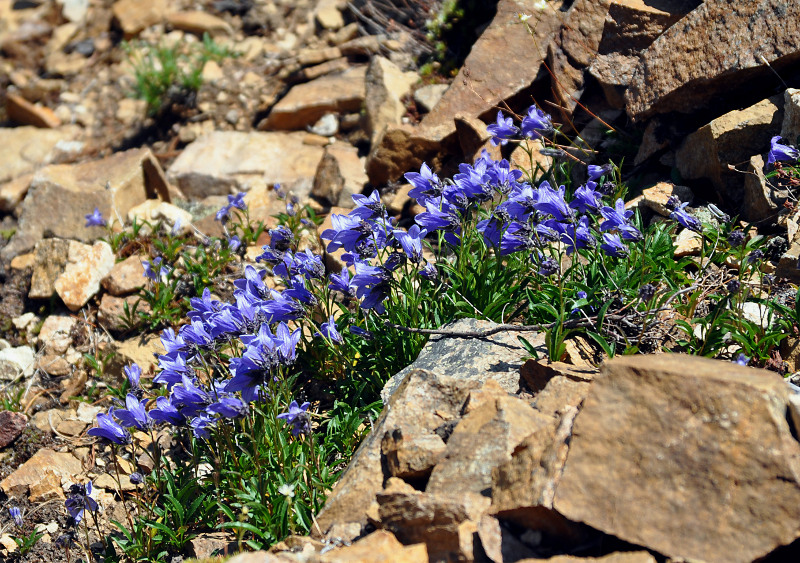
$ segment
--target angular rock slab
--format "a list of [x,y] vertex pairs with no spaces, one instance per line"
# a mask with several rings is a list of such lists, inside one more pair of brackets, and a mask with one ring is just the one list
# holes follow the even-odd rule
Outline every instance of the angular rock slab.
[[[360,531],[367,522],[367,509],[383,489],[384,481],[381,454],[381,441],[386,432],[397,428],[408,429],[408,433],[430,433],[447,422],[458,420],[470,391],[480,386],[476,381],[465,381],[423,370],[414,370],[409,373],[395,393],[377,421],[368,437],[364,440],[334,488],[324,508],[317,517],[318,529],[325,533],[334,525],[345,527],[351,523]],[[353,538],[361,533],[357,531]]]
[[58,295],[71,311],[76,311],[88,302],[100,289],[101,280],[112,270],[115,262],[114,253],[109,244],[103,241],[98,241],[93,246],[83,245],[79,243],[70,245],[67,265],[62,274],[55,280],[54,287]]
[[201,199],[210,195],[223,195],[239,191],[245,191],[264,185],[282,184],[286,188],[293,188],[297,196],[303,199],[310,191],[317,167],[323,152],[322,148],[304,144],[305,133],[261,132],[231,132],[217,131],[200,138],[189,145],[173,163],[168,170],[168,178],[177,185],[189,199]]
[[168,188],[159,163],[148,149],[134,149],[99,160],[75,165],[50,165],[40,170],[34,175],[27,195],[22,204],[18,231],[6,247],[2,249],[2,256],[8,258],[31,249],[40,239],[53,236],[61,238],[91,242],[105,235],[105,229],[98,227],[85,227],[85,216],[97,207],[106,219],[123,221],[129,209],[148,198],[170,199]]
[[764,64],[763,57],[779,74],[784,66],[800,61],[800,4],[794,0],[762,0],[742,2],[738,0],[708,0],[662,34],[644,53],[625,94],[627,113],[633,120],[638,121],[656,114],[674,111],[690,113],[717,102],[720,95],[736,91],[737,87],[748,84],[747,88],[757,87],[759,78],[771,76],[771,70]]
[[[380,394],[386,405],[394,392],[411,371],[419,369],[428,370],[457,379],[474,381],[482,384],[491,379],[496,380],[507,393],[517,393],[520,389],[520,370],[528,353],[516,337],[521,333],[511,332],[502,332],[483,338],[466,338],[443,335],[433,336],[420,353],[415,362],[391,377]],[[492,328],[496,323],[474,319],[463,319],[444,326],[444,330],[468,332],[478,332]],[[544,343],[544,335],[525,333],[526,339],[541,352],[545,352]]]
[[560,481],[555,492],[554,507],[560,514],[632,543],[645,546],[672,558],[730,563],[752,561],[797,538],[800,527],[800,448],[787,423],[788,388],[780,377],[773,373],[691,356],[663,355],[615,358],[605,364],[573,426],[572,441]]
[[73,478],[82,472],[81,462],[69,453],[56,452],[50,449],[41,449],[15,471],[0,482],[0,487],[8,495],[15,495],[26,494],[29,487],[43,480],[50,473],[54,473],[60,478]]

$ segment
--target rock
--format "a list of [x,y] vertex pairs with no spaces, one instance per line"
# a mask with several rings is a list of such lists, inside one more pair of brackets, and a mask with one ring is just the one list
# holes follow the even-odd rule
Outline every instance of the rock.
[[87,423],[77,420],[62,420],[56,427],[57,432],[61,435],[69,437],[78,437],[85,431],[88,425]]
[[[483,338],[462,338],[443,335],[432,336],[419,355],[416,361],[390,378],[381,393],[384,404],[388,404],[391,396],[410,372],[421,369],[428,370],[457,379],[484,383],[488,380],[495,380],[506,392],[514,394],[520,390],[520,369],[528,353],[516,337],[518,333],[502,332]],[[487,330],[496,325],[492,322],[473,319],[463,319],[441,327],[446,330],[472,332]],[[526,338],[534,346],[543,350],[544,336],[540,334],[527,334]]]
[[425,563],[429,561],[428,552],[425,544],[419,543],[411,545],[402,545],[393,534],[385,530],[378,530],[351,545],[329,551],[320,556],[319,563]]
[[38,503],[57,500],[64,500],[65,496],[61,482],[61,478],[53,471],[46,471],[41,480],[30,484],[29,500],[33,503]]
[[19,177],[0,184],[0,211],[7,212],[13,212],[23,200],[29,188],[33,174],[26,174]]
[[101,283],[104,289],[114,296],[123,296],[134,292],[143,287],[145,283],[146,279],[143,274],[144,270],[142,264],[143,258],[137,255],[133,255],[120,262],[115,263],[110,272],[102,279]]
[[[74,165],[51,165],[40,170],[33,177],[28,194],[22,204],[18,230],[7,246],[0,251],[0,256],[7,258],[31,249],[45,235],[90,242],[105,234],[105,230],[98,227],[86,227],[85,215],[98,208],[107,221],[117,220],[121,221],[130,208],[148,198],[160,197],[166,201],[170,198],[168,188],[157,160],[148,149],[135,149],[115,154],[105,159]],[[41,209],[59,209],[58,214],[42,214]]]
[[[544,431],[552,425],[552,418],[536,411],[519,398],[506,396],[494,380],[489,380],[484,387],[495,387],[501,394],[468,412],[457,425],[448,440],[444,457],[433,469],[425,491],[432,494],[472,493],[487,495],[484,491],[490,490],[492,483],[492,471],[499,465],[510,460],[511,454],[523,439],[535,432]],[[471,393],[468,406],[473,402]]]
[[76,328],[77,324],[77,319],[66,315],[50,315],[45,320],[40,328],[39,337],[39,342],[43,347],[44,353],[49,354],[61,355],[65,354],[72,343],[72,335]]
[[572,407],[578,407],[586,397],[592,380],[597,372],[595,368],[580,367],[560,362],[551,362],[535,360],[527,360],[521,369],[521,374],[528,387],[534,394],[534,399],[531,404],[537,411],[555,417],[560,417],[561,413]]
[[429,477],[432,469],[441,459],[446,449],[446,445],[440,436],[436,434],[413,434],[403,433],[401,429],[396,429],[390,432],[386,431],[381,443],[381,452],[386,461],[387,468],[391,476],[407,480],[425,479]]
[[56,154],[55,148],[58,142],[74,138],[78,134],[78,129],[74,127],[66,127],[55,130],[40,129],[32,126],[10,128],[0,128],[0,142],[4,148],[0,153],[0,184],[34,171],[36,167],[50,162]]
[[[324,251],[324,258],[327,269],[338,274],[346,266],[341,257],[345,252],[342,247],[332,253],[327,252],[327,247],[329,242],[320,238]],[[317,234],[318,238],[324,231],[333,227],[332,220],[333,215],[347,215],[351,209],[336,207],[332,207],[323,221],[317,228]]]
[[62,6],[62,14],[68,21],[76,23],[83,22],[87,14],[89,6],[89,0],[57,0]]
[[[28,420],[27,416],[21,413],[9,411],[0,411],[0,448],[4,448],[10,444],[20,436],[27,426]],[[32,366],[32,357],[31,364]]]
[[335,31],[343,27],[345,23],[341,10],[345,5],[338,0],[321,0],[316,6],[314,13],[315,20],[322,29],[331,30]]
[[16,256],[11,260],[10,264],[11,270],[25,270],[32,269],[34,265],[35,261],[35,255],[32,253],[26,253],[21,255]]
[[55,427],[63,420],[68,418],[74,414],[74,409],[63,410],[56,408],[41,411],[33,415],[30,421],[30,425],[36,428],[42,432],[50,434],[54,433]]
[[786,65],[796,61],[800,39],[800,29],[796,24],[800,16],[800,3],[782,0],[760,0],[744,3],[731,0],[710,0],[703,3],[662,34],[644,53],[626,93],[626,106],[628,115],[637,122],[655,114],[674,111],[686,113],[702,111],[710,106],[723,107],[729,102],[727,97],[740,93],[739,86],[764,84],[765,89],[773,79],[773,72],[780,74]]
[[123,368],[132,363],[136,363],[142,370],[144,374],[153,373],[154,367],[157,366],[156,354],[164,354],[165,352],[158,336],[143,334],[114,343],[112,348],[115,353],[107,367],[107,373],[120,381],[124,379]]
[[27,493],[30,486],[40,482],[47,477],[48,473],[52,473],[61,479],[72,479],[83,471],[80,463],[71,453],[59,453],[49,449],[45,448],[37,451],[31,458],[0,482],[0,487],[8,495],[23,495]]
[[303,198],[309,193],[316,170],[323,153],[323,149],[303,144],[305,133],[261,132],[229,132],[217,131],[200,138],[188,146],[168,169],[168,177],[191,199],[201,199],[209,195],[223,195],[239,191],[248,191],[253,188],[280,184]]
[[33,270],[28,297],[32,299],[47,299],[55,295],[55,281],[64,272],[69,254],[70,246],[79,243],[62,239],[46,239],[37,243],[35,248]]
[[529,140],[513,149],[509,159],[511,168],[521,170],[524,174],[523,178],[533,177],[537,181],[545,172],[550,169],[553,163],[553,157],[546,156],[540,152],[545,148],[543,141],[539,139],[534,140]]
[[[148,199],[142,203],[133,207],[128,211],[127,218],[130,223],[137,219],[139,223],[145,221],[155,225],[162,223],[174,234],[186,234],[192,231],[192,214],[172,204],[155,199]],[[147,234],[150,230],[147,226],[143,226],[143,234]]]
[[461,69],[437,105],[423,119],[421,125],[427,129],[437,129],[437,137],[444,140],[455,133],[454,116],[459,113],[477,117],[494,119],[496,108],[502,101],[524,93],[536,79],[547,53],[546,49],[553,35],[560,25],[563,17],[560,11],[563,2],[557,1],[551,3],[527,22],[533,30],[532,34],[528,32],[526,25],[520,22],[518,14],[531,12],[531,4],[520,0],[500,0],[493,20],[474,44]]
[[635,55],[628,55],[615,52],[607,54],[600,54],[595,57],[588,69],[589,73],[597,80],[603,90],[606,100],[612,108],[623,109],[625,106],[624,93],[634,74],[640,59]]
[[166,11],[166,0],[117,0],[112,6],[112,11],[115,22],[123,32],[125,39],[131,39],[139,35],[139,33],[145,29],[162,21]]
[[765,556],[777,547],[795,541],[800,520],[800,449],[786,420],[789,389],[780,377],[774,373],[698,357],[666,354],[646,357],[618,357],[605,364],[573,426],[569,454],[555,492],[554,508],[570,520],[581,522],[634,544],[644,546],[671,558],[724,562],[748,562]]
[[743,204],[741,208],[743,218],[749,221],[756,222],[773,219],[777,216],[779,207],[788,199],[788,191],[784,189],[776,189],[775,185],[767,181],[764,172],[765,163],[761,155],[751,156],[744,180],[744,189]]
[[335,143],[327,147],[317,169],[311,193],[312,195],[333,205],[351,209],[354,205],[352,195],[361,193],[368,180],[364,167],[363,159],[359,158],[357,148],[345,143]]
[[370,137],[373,144],[387,125],[391,124],[396,125],[401,123],[401,117],[405,114],[406,110],[401,98],[409,94],[412,86],[419,80],[417,72],[404,72],[396,65],[384,57],[376,56],[371,61],[366,71],[365,80],[366,132]]
[[233,35],[233,30],[227,22],[213,15],[203,11],[189,11],[185,12],[175,12],[167,14],[166,21],[168,25],[175,29],[194,34],[201,37],[207,32],[211,37],[228,36]]
[[666,206],[668,199],[673,195],[679,198],[681,202],[693,203],[694,195],[691,189],[685,186],[679,186],[669,182],[659,182],[653,186],[642,191],[643,198],[642,203],[647,207],[662,216],[667,217],[672,213]]
[[339,129],[339,121],[337,115],[333,113],[326,113],[310,128],[310,132],[316,135],[319,135],[323,137],[330,137],[336,134]]
[[76,244],[70,245],[68,260],[65,270],[55,281],[54,286],[58,295],[71,311],[76,311],[88,302],[100,289],[100,282],[113,268],[115,261],[114,253],[108,243],[99,240],[92,246]]
[[656,563],[657,560],[648,551],[630,551],[628,552],[618,552],[596,558],[594,557],[581,557],[562,555],[551,557],[545,560],[541,559],[523,559],[518,561],[518,563]]
[[493,156],[498,158],[502,156],[499,147],[493,147],[490,143],[492,136],[487,130],[485,123],[478,118],[463,114],[457,114],[455,118],[456,133],[461,151],[469,161],[474,162],[480,155],[483,149],[489,151]]
[[61,125],[61,121],[49,108],[31,103],[20,96],[12,93],[7,93],[6,98],[6,113],[9,119],[14,122],[21,125],[30,125],[39,128],[53,129],[57,128]]
[[145,100],[141,100],[129,98],[125,98],[119,102],[115,116],[118,121],[127,126],[132,126],[143,119],[146,116],[147,104]]
[[342,113],[360,110],[365,101],[365,66],[354,66],[340,74],[323,76],[310,82],[294,86],[272,109],[266,121],[265,128],[280,130],[297,130],[312,125],[325,114],[331,112]]
[[444,149],[442,139],[420,128],[407,125],[389,125],[383,131],[379,138],[373,145],[366,164],[366,170],[370,183],[374,186],[380,186],[392,181],[398,180],[405,173],[411,171],[417,171],[422,163],[426,162],[435,169],[436,165],[431,159]]
[[682,229],[675,238],[673,245],[674,245],[674,257],[679,258],[697,255],[700,253],[702,246],[702,235],[688,229]]
[[584,69],[589,66],[597,53],[602,36],[606,17],[611,0],[576,0],[562,17],[563,22],[548,49],[548,60],[552,77],[552,88],[561,106],[571,113],[574,109],[583,92],[584,86]]
[[95,423],[97,414],[106,411],[102,406],[93,406],[83,402],[79,402],[75,417],[75,420],[77,420],[87,424]]
[[219,555],[229,555],[238,551],[236,542],[231,541],[230,536],[225,532],[213,532],[199,535],[190,541],[191,549],[194,556],[199,559],[205,559],[215,557]]
[[784,92],[784,116],[780,134],[784,141],[794,146],[800,145],[800,89],[790,88]]
[[419,109],[421,109],[426,112],[430,112],[439,102],[447,90],[451,86],[448,84],[429,84],[422,86],[414,91],[413,98]]
[[474,381],[466,381],[422,370],[415,370],[408,374],[390,400],[389,405],[375,423],[369,436],[364,440],[332,492],[324,508],[317,517],[319,528],[324,535],[333,525],[357,524],[356,534],[367,522],[366,511],[383,487],[384,476],[381,467],[381,441],[387,431],[397,428],[413,428],[417,434],[429,434],[447,422],[457,420],[470,390],[477,388],[479,384]]
[[8,381],[12,381],[20,377],[30,377],[34,373],[35,354],[33,349],[27,345],[13,348],[6,348],[0,351],[0,380]]
[[676,153],[676,163],[683,179],[707,178],[711,181],[722,199],[734,207],[742,203],[744,175],[739,172],[728,170],[728,164],[738,164],[749,159],[755,147],[768,147],[770,138],[778,133],[783,116],[780,97],[777,96],[764,100],[744,110],[734,110],[713,120],[687,137]]
[[131,328],[127,323],[125,312],[125,304],[133,315],[132,319],[134,326],[138,325],[141,321],[138,315],[139,312],[148,313],[152,312],[149,305],[137,295],[130,295],[123,297],[118,297],[108,294],[104,294],[101,299],[98,311],[98,321],[103,327],[111,332],[123,332]]

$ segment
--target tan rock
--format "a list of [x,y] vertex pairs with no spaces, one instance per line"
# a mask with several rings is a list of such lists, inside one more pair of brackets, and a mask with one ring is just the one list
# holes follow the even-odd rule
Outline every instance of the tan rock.
[[33,104],[18,95],[11,93],[6,93],[6,112],[9,119],[14,122],[20,125],[31,125],[39,128],[54,129],[60,126],[61,122],[51,109],[43,106]]
[[297,130],[313,124],[326,113],[333,112],[340,113],[359,110],[365,99],[365,78],[366,66],[354,66],[341,74],[324,76],[307,83],[296,85],[272,108],[266,123],[266,128],[281,130]]
[[0,184],[0,211],[9,212],[13,212],[23,200],[29,188],[33,174],[26,174],[19,177]]
[[64,500],[65,498],[60,476],[52,471],[46,471],[41,480],[30,484],[29,500],[33,503],[38,503],[56,500]]
[[19,347],[10,347],[0,350],[0,380],[11,381],[15,380],[20,377],[29,377],[33,374],[35,363],[35,359],[34,350],[28,346],[21,346]]
[[115,353],[108,367],[108,373],[121,381],[124,377],[123,368],[131,363],[136,363],[142,370],[143,374],[153,373],[154,369],[157,365],[156,354],[164,354],[165,351],[157,335],[142,334],[115,343],[113,349]]
[[24,127],[0,128],[0,143],[5,148],[0,153],[0,182],[6,182],[14,178],[33,172],[38,166],[49,163],[56,154],[55,147],[59,141],[71,140],[78,135],[78,129],[74,127],[66,127],[55,130],[41,129],[31,126]]
[[144,271],[142,263],[143,258],[137,255],[133,255],[120,262],[115,263],[110,272],[103,279],[101,283],[104,289],[114,296],[121,296],[129,294],[143,287],[145,282]]
[[70,246],[78,243],[62,239],[45,239],[37,243],[35,248],[33,270],[28,297],[32,299],[47,299],[55,295],[55,281],[63,272],[67,264]]
[[365,76],[366,92],[365,102],[367,119],[366,124],[366,132],[370,137],[373,144],[386,126],[390,124],[400,124],[402,116],[407,112],[401,99],[410,93],[411,88],[419,79],[416,72],[404,72],[396,65],[384,57],[377,56],[372,59],[369,65]]
[[54,286],[58,295],[71,311],[76,311],[88,302],[100,289],[100,282],[113,268],[115,261],[114,253],[108,243],[99,240],[92,246],[76,244],[70,245],[68,261],[64,271],[55,281]]
[[81,464],[71,453],[58,453],[50,449],[44,448],[36,452],[33,456],[10,475],[0,482],[0,487],[7,495],[22,495],[27,493],[30,486],[40,482],[51,473],[62,479],[71,479],[80,474],[82,470]]
[[798,137],[800,137],[800,89],[792,88],[788,88],[784,93],[784,116],[781,129],[780,134],[784,141],[794,146],[798,146]]
[[[355,523],[358,529],[367,523],[366,511],[382,489],[384,477],[381,468],[381,440],[387,430],[400,427],[414,427],[418,433],[430,433],[449,421],[457,420],[468,392],[478,386],[477,382],[461,381],[422,370],[411,372],[392,397],[389,408],[385,409],[370,435],[365,439],[331,494],[324,509],[317,517],[319,529],[324,533],[336,523],[340,524]],[[459,510],[465,510],[462,502]]]
[[72,336],[77,324],[77,319],[67,315],[50,315],[43,321],[39,334],[39,344],[43,346],[43,351],[47,354],[65,354],[72,343]]
[[534,395],[532,406],[538,411],[558,418],[562,412],[572,407],[578,407],[586,397],[591,382],[598,370],[594,368],[577,366],[560,362],[549,362],[541,360],[529,360],[521,367],[521,374],[528,387]]
[[[105,229],[98,227],[86,227],[85,215],[97,208],[108,221],[116,220],[120,222],[130,208],[148,198],[160,197],[168,201],[170,196],[159,165],[148,149],[136,149],[115,154],[105,159],[74,165],[52,165],[38,171],[33,177],[28,194],[22,204],[18,231],[9,243],[0,253],[7,257],[29,250],[47,233],[62,238],[75,239],[86,242],[95,240],[105,234]],[[59,209],[59,214],[42,214],[41,209]]]
[[176,29],[202,37],[204,33],[208,33],[211,37],[228,36],[233,34],[233,30],[227,22],[209,13],[202,11],[189,11],[185,12],[175,12],[167,14],[166,19],[167,24]]
[[331,30],[335,31],[343,27],[345,23],[341,10],[345,8],[345,4],[339,0],[321,0],[316,6],[314,13],[315,20],[322,29]]
[[553,158],[548,156],[543,155],[540,151],[544,148],[544,143],[539,139],[527,141],[514,149],[509,157],[509,161],[512,168],[521,170],[525,175],[526,178],[531,178],[535,180],[541,177],[553,165]]
[[[693,112],[705,110],[713,103],[717,107],[724,105],[728,96],[737,95],[740,86],[757,84],[777,70],[797,56],[797,46],[800,42],[800,29],[796,24],[800,16],[800,4],[793,2],[762,0],[743,3],[726,0],[711,0],[704,3],[682,18],[681,25],[669,28],[646,50],[626,92],[627,113],[630,117],[639,121],[654,114],[672,111]],[[670,68],[672,72],[660,72]]]
[[118,0],[112,6],[112,11],[115,22],[123,32],[125,39],[131,39],[139,35],[139,33],[145,29],[162,21],[167,9],[166,0]]
[[566,517],[675,559],[736,563],[755,560],[796,539],[800,520],[800,448],[786,420],[789,389],[778,374],[699,357],[665,354],[656,356],[618,357],[605,364],[574,424],[569,452],[555,495],[554,508]]
[[56,427],[57,432],[62,435],[69,437],[78,437],[85,431],[88,425],[87,423],[79,420],[71,420],[62,420]]
[[619,552],[596,558],[594,557],[580,557],[564,555],[555,556],[547,559],[532,558],[519,560],[518,563],[656,563],[657,560],[648,551],[633,551],[629,552]]
[[647,207],[662,216],[668,217],[671,211],[665,206],[670,197],[675,196],[682,202],[691,204],[694,199],[694,195],[691,189],[685,186],[678,186],[670,182],[660,182],[655,185],[642,191],[643,198],[642,203]]
[[[131,224],[136,219],[140,224],[145,221],[155,225],[162,223],[167,227],[175,234],[186,234],[192,231],[192,214],[184,210],[173,204],[155,199],[149,199],[133,207],[128,211],[127,218]],[[143,234],[150,232],[149,227],[145,226],[143,229]]]
[[547,46],[563,19],[560,1],[550,2],[545,10],[538,12],[527,22],[533,30],[532,37],[526,26],[519,21],[519,13],[531,14],[531,4],[520,0],[500,0],[495,17],[473,46],[463,66],[435,108],[423,118],[422,127],[437,130],[437,138],[444,139],[455,134],[454,116],[459,113],[479,117],[495,118],[497,105],[501,102],[525,91],[534,81],[547,54]]
[[75,416],[75,410],[71,409],[63,410],[58,408],[54,408],[39,412],[31,416],[30,425],[47,434],[52,434],[61,421]]
[[168,169],[168,176],[189,198],[198,199],[211,195],[222,195],[239,191],[250,191],[255,188],[280,184],[285,188],[294,191],[302,201],[310,191],[317,167],[323,153],[322,148],[304,145],[305,133],[263,132],[228,132],[218,131],[202,137],[187,147]]
[[101,299],[98,311],[98,322],[106,329],[112,332],[122,332],[131,328],[128,324],[125,310],[126,304],[130,313],[132,313],[132,321],[135,327],[142,322],[137,313],[151,313],[150,305],[137,295],[130,295],[123,297],[117,297],[106,293]]
[[427,478],[433,468],[442,458],[447,447],[441,437],[435,434],[404,434],[399,427],[394,430],[386,432],[381,442],[381,452],[386,461],[387,468],[392,476],[408,480]]
[[687,229],[682,229],[675,238],[673,245],[674,245],[674,258],[681,258],[687,256],[692,256],[699,255],[702,248],[703,239],[701,234]]
[[21,255],[16,256],[11,260],[10,264],[11,270],[23,270],[32,269],[35,264],[35,253],[26,253]]
[[[774,220],[778,214],[779,206],[788,199],[788,190],[778,188],[772,183],[767,181],[764,172],[765,165],[762,155],[755,155],[750,158],[744,180],[744,193],[743,204],[741,208],[743,218],[749,221],[758,222],[766,220]],[[788,237],[792,239],[792,232]]]
[[366,171],[370,181],[375,186],[380,186],[399,179],[408,171],[418,171],[422,163],[426,162],[433,168],[437,168],[437,163],[433,158],[442,148],[442,139],[435,136],[429,136],[427,131],[408,125],[389,125],[383,131],[379,138],[373,145],[366,164]]
[[778,133],[783,116],[782,101],[778,95],[764,100],[744,110],[735,110],[720,116],[687,137],[676,152],[676,163],[683,179],[692,179],[705,178],[711,181],[721,197],[734,207],[741,202],[744,180],[744,174],[727,169],[729,164],[737,165],[748,160],[754,151],[753,147],[767,147],[771,137]]
[[428,84],[417,88],[414,92],[413,97],[417,107],[426,112],[430,112],[439,102],[448,88],[449,88],[449,84]]
[[364,167],[364,162],[358,155],[358,149],[346,143],[335,143],[327,147],[317,169],[311,194],[333,205],[351,209],[354,205],[352,195],[361,193],[368,180]]
[[131,98],[126,98],[120,101],[115,116],[118,121],[127,126],[131,126],[142,120],[146,116],[147,105],[145,101]]
[[322,563],[425,563],[429,561],[428,554],[425,544],[420,543],[406,546],[400,543],[393,534],[385,530],[378,530],[349,546],[338,548],[327,552],[318,559]]

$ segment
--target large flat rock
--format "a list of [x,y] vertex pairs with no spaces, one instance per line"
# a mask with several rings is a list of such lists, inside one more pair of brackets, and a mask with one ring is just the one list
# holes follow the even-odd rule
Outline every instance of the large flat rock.
[[[768,95],[774,75],[767,63],[777,72],[800,60],[800,4],[795,0],[758,0],[743,2],[739,0],[707,0],[667,30],[644,52],[626,93],[627,113],[633,119],[638,121],[656,114],[675,111],[685,113],[698,112],[712,105],[723,107],[722,101],[731,94]],[[738,89],[746,84],[745,93]]]
[[725,563],[751,562],[796,539],[800,528],[800,447],[787,422],[788,388],[778,374],[692,356],[662,355],[615,358],[604,365],[575,421],[568,456],[555,492],[554,507],[561,515],[675,559]]

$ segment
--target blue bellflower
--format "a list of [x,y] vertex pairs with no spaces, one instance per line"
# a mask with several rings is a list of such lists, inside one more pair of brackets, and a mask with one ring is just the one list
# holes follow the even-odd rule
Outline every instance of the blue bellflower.
[[110,414],[98,413],[97,418],[98,426],[91,428],[87,431],[88,435],[94,436],[106,439],[117,445],[125,445],[130,444],[132,440],[130,433],[116,422]]
[[86,221],[85,227],[98,226],[106,226],[106,222],[98,208],[96,207],[92,213],[85,215]]
[[513,121],[511,117],[505,119],[502,111],[498,111],[496,122],[487,126],[487,131],[492,135],[491,144],[494,146],[503,145],[507,144],[508,140],[513,138],[519,133],[519,129],[513,125]]
[[306,412],[310,405],[308,401],[299,406],[298,405],[297,401],[293,400],[289,406],[289,411],[277,415],[277,418],[285,420],[292,428],[291,429],[292,434],[296,437],[303,433],[308,433],[310,430],[310,423],[307,412]]
[[65,506],[69,514],[72,518],[76,526],[82,521],[85,511],[96,512],[99,508],[98,503],[91,497],[93,488],[90,480],[86,485],[76,484],[71,485],[68,497],[65,502]]
[[531,138],[545,135],[553,131],[553,125],[550,116],[541,110],[535,104],[528,108],[526,116],[523,119],[521,125],[521,131],[524,136]]
[[793,147],[786,145],[780,144],[780,136],[773,136],[770,142],[770,149],[768,156],[767,164],[772,164],[778,161],[795,161],[800,160],[800,151]]

